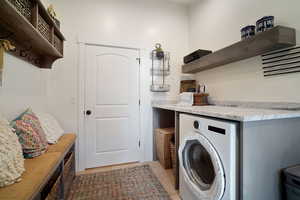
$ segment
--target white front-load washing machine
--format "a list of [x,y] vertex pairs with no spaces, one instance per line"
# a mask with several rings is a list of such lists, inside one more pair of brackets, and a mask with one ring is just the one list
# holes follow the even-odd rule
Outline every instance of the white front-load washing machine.
[[179,131],[180,139],[179,155],[180,191],[180,195],[183,200],[236,200],[237,198],[237,155],[237,124],[233,122],[229,121],[206,118],[198,116],[184,114],[180,114],[180,133]]

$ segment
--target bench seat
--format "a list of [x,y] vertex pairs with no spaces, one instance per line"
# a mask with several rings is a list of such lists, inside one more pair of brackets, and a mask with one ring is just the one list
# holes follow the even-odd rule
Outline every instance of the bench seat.
[[40,192],[59,165],[62,161],[65,155],[70,149],[73,146],[76,139],[76,134],[65,134],[59,139],[58,144],[50,145],[48,151],[44,154],[40,156],[36,157],[32,159],[25,159],[25,167],[26,171],[22,174],[21,181],[12,185],[6,187],[0,188],[0,199],[7,200],[29,200],[34,198],[38,192]]
[[74,143],[76,139],[76,135],[74,134],[64,134],[59,140],[57,144],[51,145],[49,145],[47,152],[48,153],[56,152],[61,153],[61,157],[64,157],[66,153],[67,153]]
[[45,182],[53,172],[59,162],[60,157],[61,157],[60,153],[47,153],[32,159],[25,159],[25,167],[26,171],[22,175],[22,179],[20,182],[0,189],[0,199],[7,200],[23,200],[31,199],[41,188],[41,186],[45,184]]

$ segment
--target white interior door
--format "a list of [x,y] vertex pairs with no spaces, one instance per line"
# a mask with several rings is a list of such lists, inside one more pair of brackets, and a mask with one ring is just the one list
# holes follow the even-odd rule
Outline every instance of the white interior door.
[[96,46],[86,46],[86,77],[85,110],[92,113],[89,115],[85,115],[85,130],[87,149],[87,168],[97,167],[139,161],[139,121],[140,117],[139,106],[139,62],[137,58],[139,58],[139,51],[135,50],[119,48]]

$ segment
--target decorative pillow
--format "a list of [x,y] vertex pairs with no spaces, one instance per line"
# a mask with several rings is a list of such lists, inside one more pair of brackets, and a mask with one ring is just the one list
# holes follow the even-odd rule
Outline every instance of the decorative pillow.
[[17,137],[15,133],[13,133],[11,128],[9,125],[8,121],[5,119],[0,115],[0,187],[3,187],[12,184],[21,180],[21,176],[24,171],[25,171],[24,166],[24,159],[22,153],[22,149]]
[[43,113],[35,112],[35,113],[38,118],[45,133],[48,143],[53,144],[57,143],[58,139],[64,134],[64,131],[59,124],[55,118],[51,115],[47,113]]
[[23,151],[23,154],[25,158],[32,158],[40,155],[46,151],[47,147],[47,142],[45,134],[42,128],[38,119],[31,109],[27,109],[27,110],[14,120],[11,122],[11,126],[14,128],[16,133],[19,138],[19,142],[21,143]]

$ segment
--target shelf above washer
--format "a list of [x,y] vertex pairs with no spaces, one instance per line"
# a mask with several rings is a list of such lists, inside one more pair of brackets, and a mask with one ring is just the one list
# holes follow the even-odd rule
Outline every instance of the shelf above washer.
[[234,44],[212,53],[190,63],[186,64],[182,66],[182,73],[195,73],[225,65],[231,63],[245,59],[263,54],[272,51],[296,45],[296,30],[293,28],[281,26],[277,26],[269,30],[258,34],[252,37],[238,42]]

